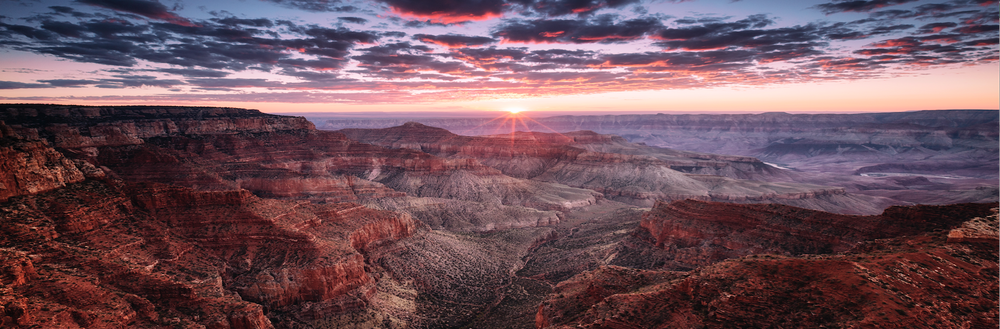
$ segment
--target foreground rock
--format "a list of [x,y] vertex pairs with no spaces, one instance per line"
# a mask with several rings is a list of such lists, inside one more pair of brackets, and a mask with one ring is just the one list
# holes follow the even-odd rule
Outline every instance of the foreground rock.
[[[648,271],[610,266],[581,274],[559,284],[547,300],[537,309],[535,325],[539,328],[654,328],[798,326],[814,327],[893,326],[924,328],[997,327],[1000,313],[996,241],[950,241],[948,231],[935,229],[944,225],[937,222],[939,214],[953,225],[964,207],[948,209],[923,207],[895,209],[903,215],[894,222],[913,234],[861,242],[842,253],[827,255],[782,256],[765,253],[724,261],[688,272]],[[976,221],[996,223],[995,207],[991,217]],[[812,216],[792,216],[801,220]],[[907,223],[906,219],[916,219],[917,223]]]
[[4,221],[0,223],[0,257],[4,257],[2,305],[17,305],[19,312],[10,318],[21,326],[106,328],[153,325],[202,325],[215,328],[269,328],[273,320],[279,323],[305,321],[325,313],[363,307],[369,299],[374,280],[365,269],[364,252],[372,246],[387,244],[412,235],[419,225],[409,217],[348,204],[327,205],[260,199],[244,190],[224,191],[198,191],[187,188],[154,184],[120,186],[111,182],[86,181],[45,193],[14,197],[0,205]]

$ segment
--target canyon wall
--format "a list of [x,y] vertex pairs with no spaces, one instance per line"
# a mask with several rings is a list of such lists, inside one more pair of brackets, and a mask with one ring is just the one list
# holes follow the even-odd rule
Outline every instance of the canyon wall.
[[[710,233],[710,227],[729,227],[724,230],[737,235],[733,240],[738,245],[746,236],[757,235],[757,253],[715,263],[686,272],[654,271],[608,266],[582,273],[560,283],[535,312],[535,328],[686,328],[695,327],[716,328],[774,326],[810,327],[899,326],[922,328],[992,327],[998,325],[997,240],[953,240],[956,231],[979,226],[996,226],[996,204],[931,207],[926,206],[891,208],[878,218],[823,218],[833,215],[777,206],[760,214],[733,209],[760,205],[724,205],[711,203],[673,203],[667,212],[683,210],[708,224],[693,230],[676,230],[668,235],[680,240],[725,241]],[[796,241],[769,237],[780,222],[802,225],[816,226],[813,234],[831,233],[827,239],[803,239],[798,252],[816,252],[811,244],[820,243],[844,252],[832,254],[789,256],[789,246],[768,245],[775,242],[786,243]],[[728,206],[728,218],[751,216],[750,222],[712,219]],[[846,242],[853,239],[867,239],[851,244]]]

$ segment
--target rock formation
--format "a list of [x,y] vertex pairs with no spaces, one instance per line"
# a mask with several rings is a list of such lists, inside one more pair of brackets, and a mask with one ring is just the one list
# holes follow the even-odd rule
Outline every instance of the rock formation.
[[[369,145],[335,132],[317,131],[304,119],[229,108],[105,107],[11,104],[0,108],[0,328],[119,328],[123,327],[272,328],[612,327],[701,326],[882,326],[926,318],[937,327],[996,327],[997,306],[996,204],[893,207],[873,216],[847,216],[775,204],[732,204],[778,202],[818,209],[832,207],[870,212],[879,204],[847,190],[889,187],[858,180],[843,188],[801,183],[802,173],[779,169],[751,158],[669,150],[629,142],[619,137],[586,132],[465,137],[414,123],[382,132],[355,132],[371,138],[393,138],[390,144]],[[944,183],[933,177],[892,176],[878,179],[900,192]],[[947,134],[924,137],[942,149],[966,143]],[[957,192],[954,201],[970,197]]]
[[[539,132],[567,132],[585,130],[621,136],[631,142],[688,151],[748,156],[802,172],[791,181],[844,187],[849,193],[896,199],[896,204],[921,203],[944,204],[959,202],[997,202],[997,168],[1000,163],[998,112],[994,110],[937,110],[908,112],[849,114],[800,114],[778,113],[744,114],[669,114],[582,116],[560,116],[525,120],[523,129]],[[486,119],[422,119],[411,120],[469,135],[495,134],[497,124]],[[402,125],[405,119],[342,119],[318,124],[321,129],[382,128]],[[901,187],[890,180],[898,176],[928,177],[934,184]],[[733,178],[756,178],[735,176],[725,170],[687,169],[676,164],[673,169],[691,173],[722,175]],[[986,187],[991,193],[979,193]],[[592,151],[603,151],[597,148],[587,148]]]
[[4,218],[0,245],[11,246],[4,250],[4,287],[8,292],[0,304],[25,302],[21,316],[11,318],[22,326],[63,327],[114,327],[142,325],[202,325],[210,327],[263,328],[272,325],[266,314],[286,322],[309,317],[302,304],[331,308],[363,305],[373,280],[365,270],[365,249],[412,235],[419,225],[407,216],[373,210],[350,204],[323,205],[258,198],[246,191],[198,191],[187,188],[157,184],[124,184],[88,180],[48,192],[14,197],[0,207]]
[[[338,131],[353,139],[397,149],[413,149],[452,159],[475,159],[510,176],[545,182],[553,182],[600,192],[606,198],[643,206],[651,206],[658,200],[674,200],[693,199],[739,202],[780,202],[818,209],[859,214],[880,211],[884,205],[881,200],[868,201],[850,196],[841,188],[786,182],[797,174],[769,166],[751,157],[725,156],[671,150],[630,143],[618,136],[600,135],[587,131],[570,132],[565,134],[523,133],[473,137],[456,135],[445,130],[411,122],[401,126],[382,129],[347,129]],[[757,178],[765,181],[749,180],[745,178]]]
[[[583,273],[560,283],[536,311],[536,328],[657,328],[790,326],[829,327],[874,326],[902,326],[924,328],[994,327],[998,325],[997,247],[995,241],[945,240],[949,233],[939,229],[961,224],[960,217],[977,213],[981,215],[995,205],[976,205],[976,211],[968,212],[966,207],[937,208],[925,207],[889,209],[881,220],[872,218],[879,225],[904,231],[891,238],[868,240],[855,244],[843,253],[792,257],[763,253],[723,261],[688,272],[648,271],[610,266]],[[818,214],[787,209],[780,216],[770,215],[766,217],[800,220],[804,223],[816,221]],[[702,211],[719,205],[703,204]],[[996,221],[995,215],[978,221]],[[731,232],[738,232],[740,228],[730,227]]]
[[858,216],[840,215],[780,205],[734,204],[689,200],[669,203],[661,203],[643,215],[641,227],[650,234],[653,243],[673,256],[666,268],[691,269],[728,259],[756,254],[768,254],[794,256],[805,254],[826,254],[847,251],[860,242],[874,239],[913,235],[923,232],[949,229],[988,211],[990,204],[970,204],[940,207],[936,206],[892,207],[875,216]]

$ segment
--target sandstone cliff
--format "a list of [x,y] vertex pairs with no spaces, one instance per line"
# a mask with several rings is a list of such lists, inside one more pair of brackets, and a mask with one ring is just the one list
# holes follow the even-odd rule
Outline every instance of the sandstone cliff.
[[20,312],[10,319],[24,326],[61,327],[113,327],[147,325],[197,325],[226,328],[271,328],[271,318],[286,323],[310,319],[318,308],[333,312],[364,306],[374,282],[366,270],[364,251],[371,246],[391,243],[413,234],[419,225],[409,217],[350,204],[323,205],[261,199],[244,190],[224,191],[198,191],[187,188],[154,184],[127,185],[123,187],[95,181],[86,181],[45,193],[15,197],[0,206],[4,218],[0,245],[9,246],[0,253],[5,260],[2,274],[5,293],[0,305],[15,305]]
[[[538,307],[535,316],[536,328],[680,328],[701,327],[716,328],[774,326],[845,327],[887,327],[940,328],[993,327],[998,325],[997,251],[995,242],[969,241],[946,241],[947,232],[939,229],[962,224],[960,217],[984,215],[994,204],[974,207],[976,211],[966,212],[969,208],[957,206],[949,208],[920,207],[888,209],[883,219],[871,219],[887,228],[898,227],[900,236],[865,241],[842,253],[827,255],[806,255],[795,257],[761,254],[728,260],[688,272],[646,271],[610,266],[583,273],[559,284],[549,298]],[[818,220],[815,213],[785,213],[781,216],[787,221],[793,218],[806,222]],[[994,215],[981,221],[996,221]]]
[[666,250],[672,257],[667,267],[690,269],[714,263],[726,259],[755,254],[797,255],[808,254],[823,254],[847,251],[859,242],[873,239],[912,235],[927,231],[948,229],[987,211],[989,204],[976,204],[939,207],[929,206],[893,207],[876,216],[857,216],[841,215],[781,205],[744,205],[688,200],[669,203],[660,203],[642,217],[641,227],[649,233],[655,245]]
[[473,159],[447,159],[412,150],[391,150],[350,140],[339,134],[314,130],[309,122],[302,118],[270,115],[250,110],[219,108],[133,107],[90,107],[19,105],[0,114],[10,125],[5,130],[11,134],[47,140],[72,159],[107,168],[114,176],[132,182],[155,182],[189,187],[201,190],[230,190],[244,188],[261,197],[310,200],[314,202],[375,202],[381,199],[407,196],[444,198],[547,210],[563,210],[595,202],[600,194],[591,191],[554,184],[512,178]]

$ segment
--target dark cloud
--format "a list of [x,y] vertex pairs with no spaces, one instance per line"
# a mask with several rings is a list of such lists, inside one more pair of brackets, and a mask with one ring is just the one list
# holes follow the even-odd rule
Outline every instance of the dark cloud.
[[117,66],[131,66],[137,63],[136,58],[131,55],[141,49],[130,42],[118,40],[97,40],[93,41],[71,42],[42,46],[31,48],[34,52],[53,55],[81,62],[86,62]]
[[572,14],[587,15],[603,8],[620,8],[628,5],[641,3],[641,0],[537,0],[529,5],[536,12],[549,16],[558,16]]
[[441,60],[442,56],[427,55],[432,49],[422,45],[412,45],[406,42],[396,43],[361,49],[365,53],[360,55],[352,56],[352,59],[358,61],[360,70],[354,72],[390,79],[401,79],[414,77],[418,74],[430,71],[449,74],[463,74],[471,68],[466,64],[461,62],[446,62]]
[[28,83],[17,82],[11,81],[4,81],[0,80],[0,90],[5,89],[18,89],[41,88],[48,88],[52,87],[48,84]]
[[313,12],[332,12],[345,13],[356,12],[360,9],[358,7],[347,5],[342,5],[341,0],[265,0],[285,7]]
[[655,44],[669,50],[692,50],[699,51],[729,48],[747,48],[770,47],[777,45],[790,43],[807,44],[813,47],[825,45],[824,39],[826,30],[823,26],[810,24],[810,25],[768,29],[763,28],[774,22],[763,15],[752,15],[748,18],[732,22],[720,22],[677,28],[666,29],[655,35],[656,39],[664,40]]
[[970,24],[956,29],[955,31],[960,33],[967,34],[989,33],[996,34],[1000,31],[1000,25],[994,25],[974,24]]
[[[160,3],[149,0],[126,4],[122,1],[88,0],[120,12],[114,15],[74,16],[73,8],[53,6],[50,13],[21,20],[20,25],[0,23],[0,48],[53,55],[61,59],[118,66],[103,73],[116,75],[106,79],[56,79],[33,82],[1,82],[0,88],[69,88],[87,86],[103,88],[171,88],[234,94],[242,88],[267,88],[317,100],[382,101],[391,94],[394,101],[438,98],[471,99],[491,94],[536,95],[696,87],[730,84],[761,84],[817,80],[860,79],[887,75],[888,70],[995,61],[998,29],[995,8],[980,9],[978,1],[953,1],[880,9],[892,1],[834,1],[843,11],[868,12],[867,18],[846,22],[775,27],[774,18],[762,15],[741,18],[721,17],[688,17],[672,20],[664,15],[629,18],[598,13],[603,9],[633,7],[639,1],[576,0],[477,0],[469,2],[382,0],[402,16],[374,28],[386,30],[392,26],[434,26],[434,31],[446,30],[440,26],[514,13],[525,19],[508,19],[495,24],[489,35],[427,33],[410,35],[403,31],[364,31],[349,23],[371,23],[360,17],[338,17],[335,26],[305,25],[286,20],[240,18],[226,11],[212,13],[214,19],[171,21],[172,12]],[[656,46],[664,51],[613,53],[619,48],[606,48],[602,51],[574,49],[585,43],[629,43],[629,48]],[[277,4],[315,11],[337,11],[346,6],[337,1],[302,2],[274,0]],[[226,78],[243,70],[257,70],[294,79],[248,79]],[[496,43],[554,43],[570,49],[543,49],[539,47],[496,47]],[[844,48],[830,42],[872,38],[864,47]],[[291,92],[295,90],[339,90],[336,95]],[[286,99],[291,96],[274,94],[261,99]],[[430,43],[448,47],[444,52]],[[902,16],[919,21],[901,21]],[[365,90],[356,95],[347,90]]]
[[502,38],[505,42],[528,43],[612,43],[623,42],[642,38],[648,34],[655,33],[664,27],[658,19],[649,17],[618,21],[613,16],[605,15],[586,20],[561,20],[544,19],[528,21],[519,20],[511,21],[496,28],[493,33],[494,37]]
[[248,88],[252,87],[269,88],[281,87],[284,85],[280,82],[253,78],[248,79],[244,78],[234,79],[222,79],[214,78],[212,79],[191,79],[187,80],[191,85],[204,88],[223,88],[227,89],[232,88]]
[[914,25],[906,24],[897,24],[899,25],[884,26],[880,26],[876,27],[870,31],[870,35],[875,35],[888,34],[899,31],[911,29],[915,27]]
[[195,77],[218,78],[225,77],[231,74],[223,71],[211,70],[191,69],[165,68],[156,70],[156,71],[166,73],[184,76],[185,77]]
[[279,60],[279,63],[283,65],[299,68],[307,68],[322,71],[327,71],[340,69],[344,65],[346,61],[342,59],[337,59],[326,57],[315,59],[306,59],[288,58]]
[[55,14],[60,15],[69,15],[78,18],[86,18],[93,17],[92,14],[80,12],[70,7],[64,6],[51,6],[47,8],[52,9]]
[[40,82],[46,83],[54,87],[79,87],[89,85],[93,85],[101,82],[96,80],[78,79],[53,79],[51,80],[37,80]]
[[[498,18],[509,12],[519,12],[523,14],[553,17],[571,15],[588,16],[604,8],[618,9],[631,5],[638,5],[642,0],[463,0],[426,1],[422,0],[377,0],[390,6],[393,12],[403,16],[418,18],[429,22],[450,24]],[[683,2],[686,0],[670,0],[666,2]],[[644,12],[643,8],[638,8],[638,12]]]
[[245,19],[234,17],[226,17],[224,18],[215,18],[211,20],[215,22],[223,25],[230,26],[241,26],[264,27],[273,27],[274,23],[270,20],[265,18],[251,19]]
[[453,34],[439,35],[417,34],[413,36],[413,38],[422,42],[436,44],[448,47],[458,47],[479,46],[497,42],[497,40],[489,37],[472,36],[468,36]]
[[49,31],[54,32],[62,36],[80,38],[84,29],[80,26],[75,24],[66,22],[51,21],[47,21],[42,24],[42,28]]
[[502,13],[510,9],[509,4],[504,0],[445,0],[437,1],[415,0],[377,0],[390,6],[394,12],[401,15],[427,19],[433,22],[444,23],[451,23],[478,20],[483,20],[500,17]]
[[925,19],[943,19],[956,16],[984,14],[981,9],[972,7],[972,3],[960,1],[954,1],[950,3],[936,3],[924,4],[917,6],[912,10],[905,10],[897,9],[880,11],[871,13],[871,17],[881,19],[908,19],[912,18]]
[[[111,20],[103,20],[101,21],[92,21],[81,24],[81,29],[95,34],[98,38],[109,39],[117,39],[121,35],[126,35],[137,36],[147,31],[148,27],[146,26],[135,25],[127,21]],[[149,38],[142,42],[152,42],[159,39],[150,35]],[[171,26],[176,26],[178,25],[168,24]]]
[[948,28],[956,27],[959,24],[952,22],[939,22],[937,23],[932,23],[926,24],[920,27],[915,33],[920,34],[939,33]]
[[364,24],[368,22],[368,20],[363,18],[357,17],[338,17],[338,20],[344,22],[358,24]]
[[181,25],[193,25],[190,21],[173,13],[165,6],[157,1],[139,0],[77,0],[78,2],[122,12],[132,13],[155,20],[159,20]]
[[114,86],[119,88],[126,87],[138,88],[141,87],[170,87],[186,84],[180,80],[170,79],[159,79],[153,76],[137,76],[131,75],[129,76],[121,76],[117,79],[100,79],[98,83],[102,83],[106,86]]
[[870,12],[882,8],[890,6],[903,4],[918,1],[916,0],[842,0],[829,3],[821,4],[814,6],[819,9],[827,15],[844,12]]
[[666,40],[686,40],[720,34],[738,30],[743,30],[753,28],[759,29],[775,23],[764,15],[753,15],[747,18],[733,22],[726,22],[719,20],[709,20],[698,26],[692,26],[677,28],[664,29],[657,35],[659,39]]
[[318,81],[327,82],[342,81],[346,81],[346,79],[341,79],[338,73],[334,73],[326,72],[320,72],[305,70],[298,70],[291,68],[286,68],[282,73],[283,75],[296,77],[302,79],[315,82]]
[[[123,19],[85,21],[78,23],[49,20],[42,22],[41,29],[22,25],[0,24],[0,36],[6,35],[7,40],[19,35],[41,41],[33,44],[8,40],[0,41],[16,49],[52,55],[77,61],[127,67],[135,65],[138,59],[181,66],[188,68],[199,67],[215,70],[221,69],[242,70],[253,68],[265,68],[279,64],[288,66],[321,70],[339,69],[345,61],[350,49],[357,43],[373,43],[381,37],[375,33],[338,28],[334,29],[316,26],[299,26],[287,21],[276,22],[266,19],[246,19],[226,17],[185,25],[155,22],[139,26]],[[282,38],[270,28],[280,25],[286,28],[288,32],[299,37]],[[208,73],[192,70],[179,73],[185,75]],[[304,54],[311,58],[291,58],[293,53]],[[71,40],[57,40],[60,35]]]
[[494,47],[488,48],[465,48],[453,50],[451,56],[458,59],[469,62],[495,62],[503,60],[517,60],[519,61],[528,56],[527,48],[507,48],[501,49]]
[[15,24],[8,24],[0,22],[0,28],[4,28],[8,34],[16,34],[24,36],[32,39],[41,40],[50,40],[55,39],[56,35],[47,31],[28,26]]

